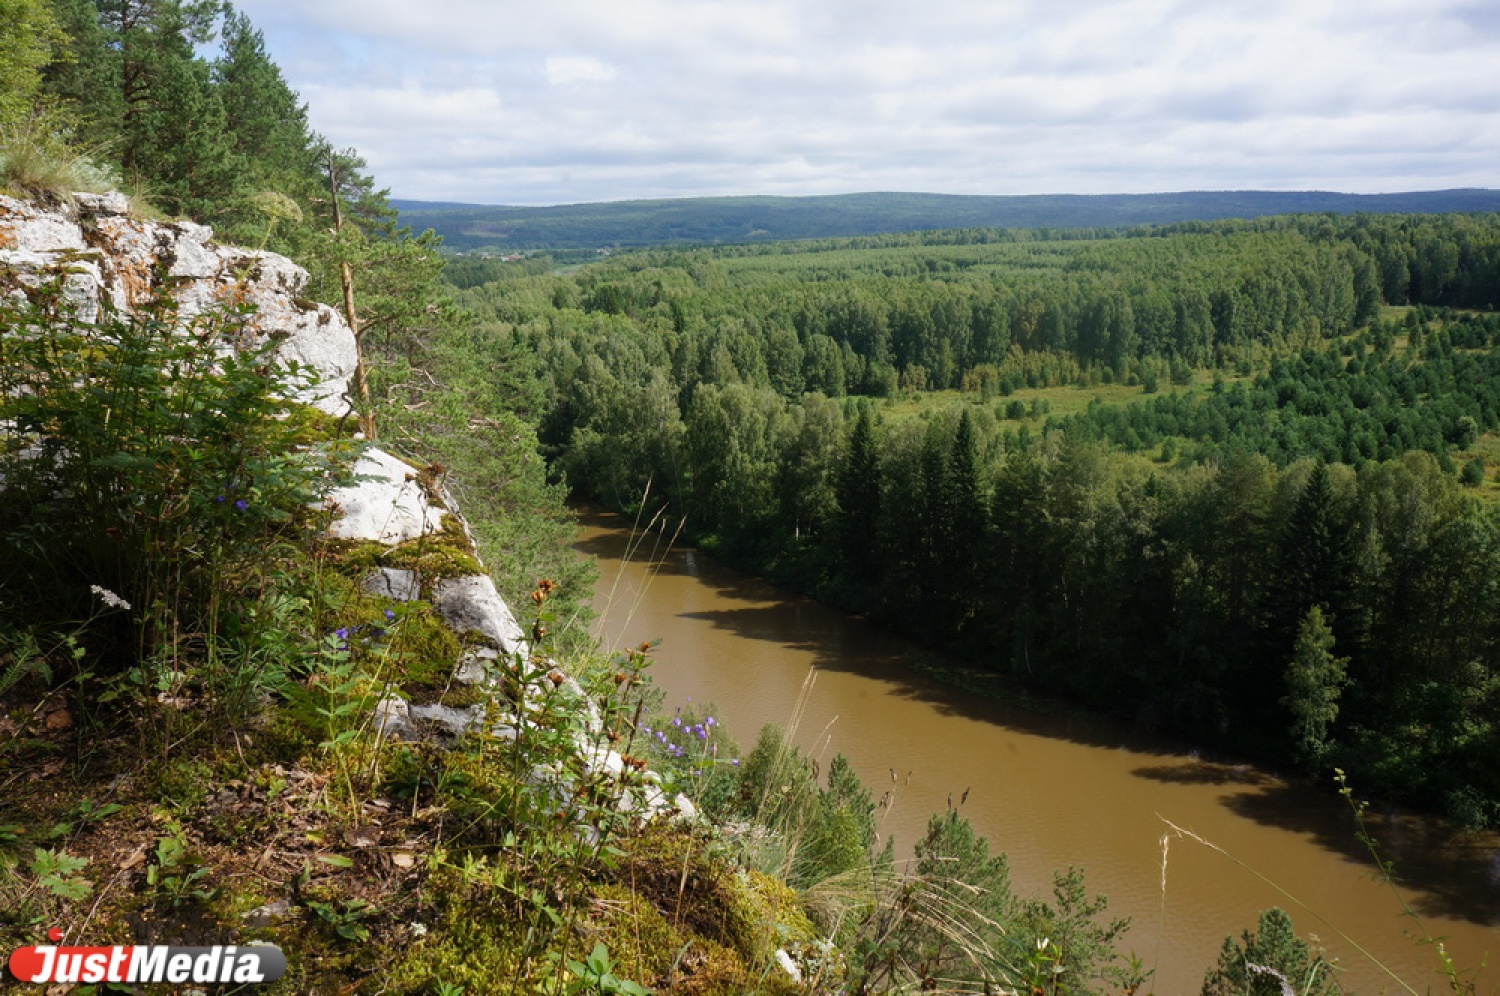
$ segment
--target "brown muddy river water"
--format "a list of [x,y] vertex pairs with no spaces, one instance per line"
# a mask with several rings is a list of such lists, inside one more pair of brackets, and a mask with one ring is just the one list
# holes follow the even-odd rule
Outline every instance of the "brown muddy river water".
[[[1018,893],[1050,892],[1051,870],[1082,865],[1092,892],[1107,894],[1113,914],[1133,917],[1124,945],[1158,970],[1152,988],[1161,995],[1196,993],[1225,936],[1253,926],[1258,910],[1277,904],[1288,910],[1302,935],[1314,934],[1342,964],[1341,984],[1361,994],[1407,991],[1357,949],[1372,952],[1417,993],[1448,991],[1433,950],[1413,942],[1418,929],[1386,886],[1372,876],[1373,865],[1354,837],[1350,810],[1335,796],[1290,783],[1252,766],[1204,762],[1183,744],[1143,736],[1117,721],[1060,710],[1047,716],[970,696],[913,674],[904,661],[917,649],[863,621],[723,566],[701,552],[680,546],[652,560],[649,542],[626,561],[630,522],[585,509],[578,550],[599,560],[596,631],[608,648],[661,639],[652,676],[667,693],[667,706],[709,703],[747,751],[764,722],[788,723],[812,675],[794,740],[825,760],[844,752],[875,794],[895,793],[880,827],[907,856],[931,814],[969,795],[959,810],[1008,857]],[[1500,836],[1454,834],[1434,822],[1379,809],[1371,818],[1406,900],[1462,967],[1500,959]],[[1500,963],[1479,976],[1479,993],[1500,993]],[[1233,857],[1173,833],[1166,820],[1197,835]],[[1263,876],[1317,912],[1301,907],[1257,876]],[[1163,834],[1169,839],[1163,890]]]

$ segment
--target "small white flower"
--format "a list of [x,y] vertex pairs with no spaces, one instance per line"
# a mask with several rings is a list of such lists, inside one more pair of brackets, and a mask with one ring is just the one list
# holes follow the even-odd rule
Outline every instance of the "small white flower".
[[427,936],[428,930],[425,924],[418,922],[411,922],[410,926],[412,934],[415,938],[421,938]]
[[131,604],[126,600],[113,592],[98,585],[90,585],[90,591],[102,600],[107,607],[114,609],[119,609],[127,611],[131,610]]

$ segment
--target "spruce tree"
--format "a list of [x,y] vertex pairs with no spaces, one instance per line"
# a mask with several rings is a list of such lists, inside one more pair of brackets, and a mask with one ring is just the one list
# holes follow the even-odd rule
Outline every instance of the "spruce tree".
[[862,404],[850,435],[846,459],[837,481],[838,537],[848,582],[857,591],[868,591],[874,587],[879,573],[879,525],[881,514],[881,470],[870,408]]

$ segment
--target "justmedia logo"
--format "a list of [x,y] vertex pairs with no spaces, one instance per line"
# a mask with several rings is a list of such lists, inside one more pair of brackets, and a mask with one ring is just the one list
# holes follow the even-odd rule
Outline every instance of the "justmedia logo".
[[48,932],[52,945],[22,946],[11,953],[8,963],[10,975],[22,983],[224,983],[247,984],[270,982],[280,978],[286,972],[286,957],[279,948],[269,945],[186,947],[157,945],[143,946],[56,946],[63,933],[55,927]]

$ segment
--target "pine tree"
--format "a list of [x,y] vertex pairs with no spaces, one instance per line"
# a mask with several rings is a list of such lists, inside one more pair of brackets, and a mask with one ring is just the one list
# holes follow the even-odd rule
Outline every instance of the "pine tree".
[[213,69],[237,168],[249,174],[247,180],[256,187],[273,189],[305,200],[319,190],[318,144],[308,130],[306,109],[267,54],[262,33],[254,28],[247,17],[230,9],[223,19],[221,54]]
[[[108,68],[60,79],[59,84],[79,91],[76,97],[86,109],[96,99],[119,113],[111,135],[104,134],[112,122],[95,116],[95,128],[101,139],[114,139],[127,177],[143,183],[169,210],[202,218],[212,213],[233,190],[234,178],[224,112],[207,65],[195,57],[194,46],[211,40],[221,8],[218,0],[95,0],[98,36],[83,26],[84,5],[67,5],[90,51],[82,54],[103,59]],[[118,87],[113,93],[98,89],[106,84]]]
[[1245,931],[1239,944],[1231,937],[1224,941],[1217,966],[1206,975],[1201,996],[1281,996],[1288,991],[1308,996],[1336,996],[1343,991],[1332,977],[1333,967],[1320,955],[1315,955],[1297,935],[1289,916],[1277,907],[1260,913],[1255,931]]
[[981,475],[978,446],[970,413],[966,408],[961,417],[953,439],[944,484],[941,545],[939,550],[940,574],[939,580],[944,596],[944,626],[947,633],[957,635],[974,615],[980,600],[981,569],[987,548],[988,504]]

